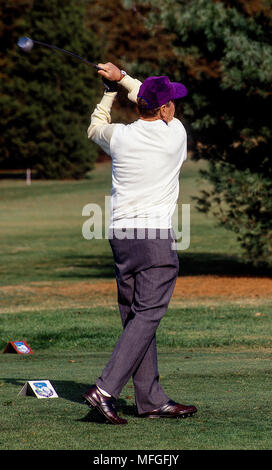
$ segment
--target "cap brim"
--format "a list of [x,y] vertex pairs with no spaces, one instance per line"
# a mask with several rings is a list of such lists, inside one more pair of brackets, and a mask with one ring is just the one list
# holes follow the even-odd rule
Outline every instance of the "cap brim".
[[187,89],[182,83],[172,82],[172,84],[174,87],[174,98],[172,99],[177,99],[182,98],[188,94],[188,90]]

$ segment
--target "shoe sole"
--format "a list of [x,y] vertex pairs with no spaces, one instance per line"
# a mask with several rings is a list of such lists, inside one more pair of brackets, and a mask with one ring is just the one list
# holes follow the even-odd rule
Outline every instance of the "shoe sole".
[[93,408],[97,409],[103,417],[105,417],[107,421],[114,425],[115,425],[128,424],[126,423],[116,423],[116,422],[111,420],[103,411],[99,406],[98,403],[89,396],[88,397],[84,395],[83,396],[84,400],[87,405],[92,407]]
[[192,417],[196,412],[192,412],[190,413],[181,414],[175,415],[156,415],[158,414],[154,415],[143,416],[143,418],[151,419],[162,418],[166,418],[170,419],[177,418],[182,418],[184,419],[188,417]]

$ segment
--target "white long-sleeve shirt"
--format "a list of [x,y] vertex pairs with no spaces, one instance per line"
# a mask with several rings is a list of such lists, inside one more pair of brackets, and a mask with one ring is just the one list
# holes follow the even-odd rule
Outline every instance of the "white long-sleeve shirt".
[[[116,96],[118,92],[105,92],[101,101],[96,107],[94,111],[91,116],[91,122],[89,127],[87,131],[88,137],[90,138],[102,148],[104,152],[110,155],[110,142],[115,124],[111,124],[111,109]],[[128,91],[128,97],[132,102],[136,103],[137,99],[137,96],[141,83],[139,80],[133,78],[126,74],[119,83]]]
[[[117,93],[105,93],[101,101],[96,107],[91,117],[91,123],[88,129],[88,137],[98,144],[112,159],[111,219],[109,228],[158,228],[167,229],[172,227],[171,218],[174,212],[179,192],[179,175],[181,166],[186,158],[187,150],[187,138],[185,130],[181,122],[175,118],[167,124],[161,120],[150,121],[139,119],[131,124],[111,124],[111,108]],[[129,99],[135,102],[141,82],[126,75],[119,83],[127,89]]]

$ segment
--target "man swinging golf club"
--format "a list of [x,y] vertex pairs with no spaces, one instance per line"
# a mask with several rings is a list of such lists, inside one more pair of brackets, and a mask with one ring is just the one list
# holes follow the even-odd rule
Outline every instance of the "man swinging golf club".
[[[171,418],[192,416],[197,410],[195,406],[182,405],[170,400],[159,383],[156,344],[156,331],[161,320],[166,311],[173,292],[178,272],[178,256],[174,248],[175,236],[172,229],[171,220],[178,199],[180,167],[186,158],[187,144],[186,132],[181,122],[174,117],[175,107],[174,100],[185,96],[188,92],[183,84],[170,82],[169,78],[165,76],[147,78],[143,83],[131,77],[111,63],[98,64],[106,89],[102,99],[93,112],[88,130],[88,137],[98,144],[112,159],[111,217],[109,239],[114,258],[118,293],[118,301],[123,327],[123,331],[106,366],[97,380],[83,395],[88,404],[96,408],[111,424],[124,424],[128,422],[117,414],[116,401],[126,383],[132,377],[138,414],[145,418]],[[137,102],[139,119],[129,125],[119,124],[111,124],[111,109],[120,84],[127,89],[130,101]]]

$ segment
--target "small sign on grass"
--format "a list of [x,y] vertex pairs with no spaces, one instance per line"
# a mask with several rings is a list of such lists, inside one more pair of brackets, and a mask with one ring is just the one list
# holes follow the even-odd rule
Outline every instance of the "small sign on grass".
[[58,398],[58,396],[52,385],[49,380],[37,380],[35,381],[30,381],[26,382],[21,390],[18,395],[30,395],[35,396],[40,399],[41,398]]
[[33,352],[26,342],[24,341],[11,341],[13,342],[9,342],[3,352],[4,353],[8,353],[27,354],[33,354]]

